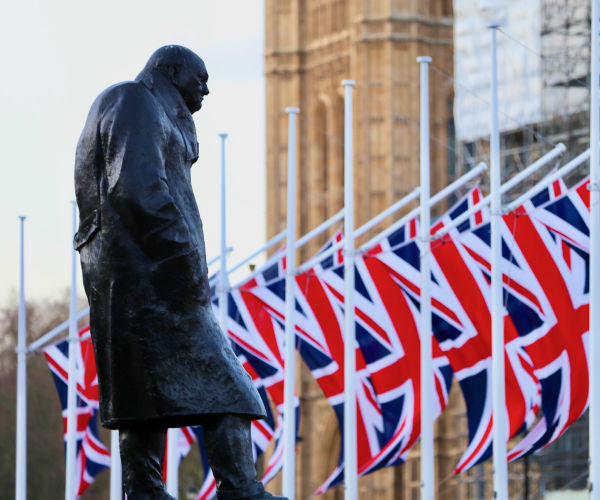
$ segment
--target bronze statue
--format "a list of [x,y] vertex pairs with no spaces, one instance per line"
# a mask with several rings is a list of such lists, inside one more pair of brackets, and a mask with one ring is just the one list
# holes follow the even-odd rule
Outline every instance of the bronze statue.
[[205,443],[221,500],[271,497],[255,479],[249,421],[265,417],[265,410],[251,380],[238,361],[211,311],[202,224],[190,182],[190,169],[198,157],[198,146],[192,114],[200,109],[208,92],[208,75],[203,61],[187,48],[171,45],[158,49],[135,80],[115,85],[103,91],[93,104],[77,146],[75,168],[76,197],[80,213],[80,226],[73,243],[80,254],[84,285],[90,306],[90,323],[100,387],[100,415],[103,426],[119,430],[123,471],[123,484],[129,500],[173,498],[166,493],[160,477],[167,428],[203,424]]

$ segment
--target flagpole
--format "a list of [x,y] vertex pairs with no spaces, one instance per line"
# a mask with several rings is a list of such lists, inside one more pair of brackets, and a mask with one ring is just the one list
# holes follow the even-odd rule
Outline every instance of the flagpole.
[[317,236],[325,231],[330,227],[337,222],[341,221],[344,217],[344,210],[342,207],[338,212],[315,228],[310,231],[298,239],[295,243],[295,248],[299,249]]
[[[77,255],[76,251],[73,247],[71,250],[71,279],[68,346],[68,380],[67,413],[66,459],[65,480],[65,500],[75,500],[77,491],[75,491],[76,479],[75,475],[76,461],[76,385],[77,381],[76,364],[78,342],[77,321]],[[77,228],[77,204],[72,200],[72,234],[75,235]]]
[[299,112],[299,108],[289,107],[285,109],[288,116],[288,157],[287,190],[287,229],[286,252],[285,293],[285,306],[286,310],[285,319],[284,386],[284,408],[283,412],[284,424],[283,431],[284,449],[283,472],[283,495],[290,500],[295,500],[295,433],[296,423],[294,398],[295,376],[295,336],[294,319],[295,257],[296,215],[296,116]]
[[504,207],[504,211],[509,212],[513,211],[535,195],[558,179],[562,178],[572,171],[580,166],[590,158],[590,150],[588,149],[571,160],[553,173],[546,176],[520,196]]
[[228,133],[220,133],[219,136],[221,140],[221,231],[221,247],[220,262],[219,285],[219,316],[221,329],[227,336],[227,312],[228,276],[226,265],[227,252],[226,233],[226,172],[225,149],[225,145]]
[[[560,142],[555,148],[540,158],[500,186],[500,193],[501,195],[509,191],[525,179],[530,176],[552,160],[565,152],[567,148]],[[466,211],[456,218],[450,223],[445,226],[435,234],[435,239],[440,238],[452,230],[460,225],[475,213],[485,206],[489,204],[491,199],[491,192]]]
[[228,268],[228,273],[232,273],[246,264],[256,257],[282,241],[285,239],[287,232],[283,231],[278,234],[272,238],[262,246],[247,256],[229,269]]
[[[383,220],[418,198],[420,193],[420,188],[417,187],[412,191],[383,211],[378,214],[361,226],[355,229],[354,234],[355,239],[364,234],[370,230]],[[478,176],[487,169],[487,165],[481,161],[479,164],[431,197],[430,202],[430,207],[435,205],[460,188]],[[420,207],[416,207],[376,235],[370,240],[362,245],[357,251],[363,252],[377,244],[377,242],[392,233],[408,221],[419,214]],[[300,273],[307,271],[343,246],[343,240],[331,246],[297,267],[297,272]],[[297,248],[312,233],[312,231],[297,241]],[[343,210],[339,212],[343,217]]]
[[419,241],[420,257],[421,292],[420,308],[421,356],[420,370],[421,374],[421,387],[420,391],[421,407],[421,500],[430,500],[434,499],[434,450],[433,427],[433,405],[432,396],[435,392],[433,384],[432,339],[430,281],[430,246],[429,242],[430,224],[430,178],[429,123],[429,97],[428,66],[432,59],[426,56],[416,58],[420,68],[420,237]]
[[508,500],[507,456],[506,445],[507,438],[505,402],[504,332],[503,330],[502,275],[500,267],[501,259],[501,226],[502,222],[501,203],[500,139],[498,113],[497,49],[497,33],[498,23],[492,23],[488,26],[491,34],[491,124],[490,147],[490,175],[491,209],[491,299],[492,345],[493,435],[493,457],[494,499],[499,500]]
[[598,429],[598,419],[600,415],[600,309],[594,305],[600,296],[600,170],[599,145],[600,137],[599,82],[599,54],[598,50],[599,36],[599,0],[591,0],[591,57],[590,80],[590,232],[590,323],[589,339],[590,344],[589,363],[589,456],[590,460],[589,473],[590,500],[600,500],[600,429]]
[[[358,228],[354,230],[354,240],[371,229],[387,217],[393,214],[419,197],[419,188],[415,188],[412,192],[408,194]],[[329,256],[332,255],[345,245],[344,240],[331,245],[330,247],[314,256],[300,266],[298,266],[298,272],[303,272],[307,271],[322,261]],[[307,238],[308,234],[300,239]],[[343,210],[341,213],[343,217]]]
[[177,445],[177,429],[171,427],[167,432],[167,471],[166,488],[168,493],[177,499],[178,497],[178,469],[179,461]]
[[355,368],[356,363],[355,352],[354,285],[354,201],[353,178],[353,138],[352,93],[355,82],[351,80],[343,80],[342,84],[345,88],[344,137],[344,281],[345,288],[344,319],[344,478],[345,500],[357,500],[357,442]]
[[26,355],[27,351],[26,338],[26,309],[24,284],[24,228],[25,216],[19,216],[20,234],[19,261],[19,295],[18,318],[17,361],[17,397],[16,420],[16,455],[15,500],[26,500],[26,487],[27,465],[26,455],[27,435],[27,397],[26,374]]
[[122,473],[120,456],[119,437],[119,430],[111,430],[111,457],[110,487],[110,500],[122,500],[123,497],[122,492]]
[[[430,207],[434,206],[465,185],[480,175],[483,171],[487,170],[487,165],[481,161],[478,165],[431,197],[429,203]],[[366,251],[374,246],[380,241],[394,232],[419,214],[420,206],[412,210],[393,223],[384,230],[362,245],[359,249],[360,252]],[[363,228],[369,227],[370,222],[368,222],[356,230],[355,235],[363,232]],[[420,191],[420,188],[416,188],[417,195]]]
[[[304,235],[295,242],[295,249],[297,250],[314,238],[325,231],[334,224],[344,218],[343,217],[344,208],[315,228]],[[238,288],[244,283],[246,283],[262,272],[267,267],[281,257],[276,253],[265,262],[258,268],[253,271],[238,282],[234,284],[231,288]],[[238,268],[272,245],[271,243],[279,238],[279,234],[261,249],[256,251],[228,271],[230,273]],[[297,266],[295,270],[295,274],[301,274],[305,270]],[[280,233],[286,236],[286,231]]]

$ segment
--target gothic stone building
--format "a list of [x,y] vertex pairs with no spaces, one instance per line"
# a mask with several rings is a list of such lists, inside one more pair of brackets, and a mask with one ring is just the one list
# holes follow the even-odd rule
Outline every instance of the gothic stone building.
[[[285,228],[287,172],[287,106],[299,107],[297,150],[297,226],[299,237],[343,208],[343,79],[355,79],[354,104],[354,174],[355,224],[359,226],[419,185],[419,67],[415,58],[424,55],[431,56],[430,87],[431,134],[435,138],[431,150],[432,194],[448,184],[453,156],[445,145],[452,142],[452,117],[453,87],[447,75],[453,75],[453,27],[452,0],[265,0],[266,24],[267,188],[267,231],[270,238]],[[297,386],[301,402],[300,441],[297,456],[297,498],[306,499],[324,481],[337,464],[340,439],[335,415],[306,367],[298,359]],[[460,394],[456,386],[452,391],[450,405],[436,424],[436,476],[440,498],[461,498],[456,479],[448,479],[465,445],[466,422]],[[373,500],[399,498],[420,499],[418,444],[404,466],[387,468],[359,479],[359,496]],[[313,254],[328,236],[324,236],[300,251],[297,258],[300,262]],[[343,486],[324,494],[326,499],[343,498]]]

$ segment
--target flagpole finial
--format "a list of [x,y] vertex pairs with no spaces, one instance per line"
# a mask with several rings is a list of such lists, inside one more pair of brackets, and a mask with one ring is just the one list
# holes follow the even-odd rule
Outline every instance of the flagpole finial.
[[286,113],[291,114],[298,114],[300,110],[298,107],[286,107],[285,110]]
[[497,29],[501,27],[501,23],[497,21],[493,21],[493,22],[488,23],[488,26],[486,26],[490,29]]

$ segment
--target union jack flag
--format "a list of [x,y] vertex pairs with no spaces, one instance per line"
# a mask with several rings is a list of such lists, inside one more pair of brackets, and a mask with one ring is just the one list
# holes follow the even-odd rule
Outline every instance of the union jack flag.
[[[375,463],[383,457],[395,453],[399,457],[404,455],[420,436],[420,336],[424,334],[420,330],[420,289],[421,285],[420,262],[420,252],[416,239],[418,228],[417,220],[413,219],[365,253],[364,262],[368,266],[380,293],[380,298],[394,323],[392,332],[403,349],[395,351],[402,354],[394,367],[397,371],[396,380],[411,381],[414,386],[412,397],[414,404],[408,429],[409,437],[402,446],[397,447],[402,432],[396,432],[393,438],[371,462]],[[432,351],[435,391],[432,397],[434,405],[434,418],[440,415],[447,403],[452,380],[452,369],[435,336],[432,340]],[[432,298],[432,325],[434,332],[440,321],[440,309],[444,313],[446,318],[450,317],[457,322],[451,309],[444,309],[438,298],[440,286],[433,278],[431,285],[433,289]]]
[[[95,479],[98,473],[110,466],[110,453],[100,440],[98,432],[98,413],[99,403],[98,386],[96,368],[92,345],[89,335],[89,327],[85,327],[79,331],[80,342],[76,343],[76,394],[76,473],[77,477],[76,494],[79,498]],[[68,358],[68,341],[64,340],[45,348],[44,353],[55,383],[61,404],[65,444],[66,448],[67,429]]]
[[[357,445],[359,473],[364,474],[385,466],[402,463],[407,451],[419,436],[419,400],[418,360],[409,362],[407,354],[412,351],[416,339],[418,350],[418,334],[413,324],[413,335],[408,339],[400,339],[398,332],[404,333],[406,318],[397,308],[394,291],[390,294],[389,286],[393,286],[384,267],[374,260],[357,259],[355,267],[356,358],[357,376]],[[295,278],[296,324],[296,347],[331,404],[338,419],[340,432],[343,432],[344,352],[343,326],[344,310],[344,273],[341,251],[325,259],[310,271]],[[273,269],[264,285],[252,290],[279,324],[283,325],[285,306],[285,281],[283,277],[283,265],[280,261],[278,269]],[[320,493],[343,482],[343,442],[338,466],[315,493]],[[449,377],[442,377],[443,381],[443,408],[447,395]],[[343,237],[339,232],[323,250]],[[402,311],[410,313],[410,305],[404,304]]]
[[[338,308],[334,307],[331,295],[314,273],[306,273],[295,278],[294,296],[296,304],[295,315],[296,347],[329,401],[336,415],[341,431],[343,424],[343,354],[344,350],[341,326],[343,318]],[[285,261],[279,258],[263,275],[252,293],[261,300],[274,322],[283,332],[285,317],[285,281],[284,277]],[[317,492],[324,491],[330,485],[339,484],[343,479],[343,469],[337,469]],[[339,252],[320,263],[325,268],[341,263]],[[342,238],[339,232],[334,239],[338,241]],[[340,462],[343,458],[343,452],[340,452]]]
[[[401,433],[405,443],[411,423],[409,416],[415,403],[411,385],[396,377],[395,365],[403,352],[395,337],[388,332],[393,331],[393,324],[379,297],[379,293],[367,267],[360,258],[355,263],[355,346],[357,425],[357,434],[356,438],[358,473],[362,475],[387,465],[393,465],[403,462],[404,456],[374,460],[396,432]],[[341,252],[332,257],[326,258],[305,274],[297,276],[295,297],[303,314],[298,314],[299,323],[297,328],[298,350],[331,404],[338,420],[340,435],[344,433],[344,266]],[[341,439],[338,465],[315,493],[321,493],[344,482],[344,445]],[[339,233],[327,246],[343,236]]]
[[510,451],[509,460],[513,460],[548,446],[564,433],[568,426],[581,416],[587,407],[589,395],[588,360],[589,324],[589,195],[586,184],[590,181],[586,180],[563,195],[564,186],[555,184],[508,216],[513,226],[514,238],[525,254],[532,271],[543,288],[545,322],[535,339],[527,348],[541,386],[542,415],[540,420],[522,440]]
[[[408,451],[420,437],[420,358],[418,354],[420,350],[419,314],[418,303],[408,296],[390,271],[391,260],[396,256],[392,252],[388,254],[390,242],[396,243],[400,239],[415,237],[415,225],[412,221],[375,248],[355,260],[355,292],[356,336],[361,356],[357,356],[357,364],[363,357],[366,375],[363,387],[369,381],[372,387],[374,404],[370,407],[361,402],[361,393],[357,394],[360,410],[366,421],[362,424],[370,433],[366,435],[371,455],[367,460],[359,460],[359,474],[365,474],[386,466],[402,463]],[[447,360],[437,348],[434,361],[435,394],[434,401],[437,417],[446,405],[452,374]],[[339,308],[343,312],[343,268],[339,266],[326,271],[320,276],[336,300]],[[421,278],[417,277],[411,285],[419,284]],[[366,407],[372,411],[368,415],[365,411]],[[359,458],[361,440],[359,435]],[[434,340],[434,350],[438,347]]]
[[[434,279],[441,286],[437,311],[434,317],[434,330],[458,380],[466,403],[470,443],[454,471],[459,473],[489,458],[492,452],[492,412],[490,279],[491,273],[490,224],[488,210],[480,210],[445,237],[432,244]],[[533,424],[540,402],[540,386],[525,346],[530,343],[543,323],[543,312],[537,297],[542,290],[530,271],[518,246],[512,244],[508,221],[504,218],[502,229],[502,269],[504,305],[505,373],[506,414],[502,416],[508,421],[508,439]],[[482,198],[476,187],[431,229],[433,234],[458,217]]]

